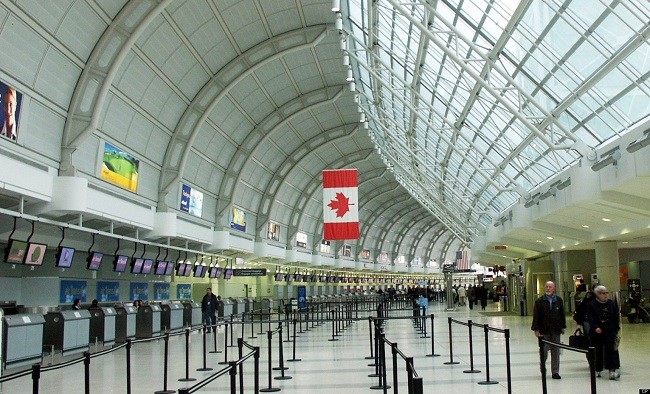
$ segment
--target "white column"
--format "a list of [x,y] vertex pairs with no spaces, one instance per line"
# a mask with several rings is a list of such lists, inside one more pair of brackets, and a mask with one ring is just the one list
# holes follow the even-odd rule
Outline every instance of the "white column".
[[598,282],[608,288],[610,292],[618,293],[620,291],[619,272],[619,262],[617,242],[615,241],[600,241],[595,243],[596,272],[598,277]]

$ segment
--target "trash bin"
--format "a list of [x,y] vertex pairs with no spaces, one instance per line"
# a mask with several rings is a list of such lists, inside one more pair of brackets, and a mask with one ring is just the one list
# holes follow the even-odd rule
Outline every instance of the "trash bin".
[[90,319],[91,315],[88,310],[70,310],[66,311],[61,311],[49,312],[45,315],[44,336],[44,345],[53,347],[55,351],[61,351],[62,355],[85,352],[89,350],[90,326]]
[[136,334],[136,324],[137,308],[133,306],[118,306],[115,308],[116,312],[116,326],[115,341],[118,343],[125,343],[129,339],[134,339]]
[[10,368],[42,363],[44,326],[45,320],[43,315],[35,314],[15,314],[2,317],[2,328],[0,341],[2,352],[0,368]]
[[164,331],[166,330],[173,331],[179,330],[183,328],[184,312],[184,307],[179,303],[165,303],[160,305],[162,311],[161,320],[162,325],[161,330]]
[[158,305],[144,305],[139,307],[136,317],[136,338],[149,338],[160,335],[161,329],[161,307]]
[[116,321],[117,313],[115,308],[111,307],[98,307],[89,309],[90,315],[90,342],[93,343],[96,341],[103,344],[105,346],[110,346],[115,343],[116,333]]
[[183,318],[183,323],[185,327],[193,327],[202,325],[202,319],[201,304],[195,302],[187,301],[183,301],[182,304],[184,309]]

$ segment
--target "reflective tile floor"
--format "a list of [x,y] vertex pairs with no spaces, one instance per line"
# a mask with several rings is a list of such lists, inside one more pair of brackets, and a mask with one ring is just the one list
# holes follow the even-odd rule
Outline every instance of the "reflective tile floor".
[[[481,372],[465,373],[471,369],[468,326],[452,322],[453,360],[459,364],[445,365],[450,359],[448,317],[464,323],[471,319],[475,323],[501,329],[509,329],[512,393],[542,393],[537,342],[530,329],[531,318],[502,314],[491,304],[486,312],[459,307],[457,311],[445,311],[444,304],[432,303],[428,312],[434,314],[434,351],[441,356],[427,357],[431,352],[432,338],[422,338],[409,319],[391,320],[385,324],[386,339],[395,343],[405,356],[412,357],[417,374],[423,379],[423,393],[508,393],[506,368],[505,335],[500,332],[489,331],[488,338],[490,365],[490,380],[499,383],[488,385],[477,384],[486,380],[485,335],[483,328],[473,326],[473,368]],[[369,388],[379,384],[378,378],[368,376],[376,371],[365,357],[370,355],[369,324],[366,319],[351,324],[332,342],[332,325],[328,323],[309,329],[296,338],[296,357],[302,361],[286,362],[285,376],[292,379],[280,380],[281,372],[273,370],[269,385],[267,339],[266,333],[249,340],[251,326],[246,324],[244,336],[251,345],[261,347],[260,372],[260,388],[274,388],[286,393],[370,393],[383,391]],[[610,381],[605,377],[597,379],[597,393],[639,393],[641,389],[650,389],[650,324],[630,324],[624,323],[620,353],[622,367],[620,380]],[[201,335],[194,333],[190,334],[189,369],[186,373],[184,335],[172,337],[169,343],[169,374],[167,387],[170,391],[188,387],[224,367],[224,353],[208,354],[205,363],[213,371],[196,371],[203,366]],[[163,366],[164,340],[134,344],[132,350],[132,393],[151,393],[163,390]],[[91,393],[126,393],[126,349],[120,350],[92,359],[90,367]],[[590,393],[589,367],[584,355],[564,350],[561,357],[560,380],[547,379],[548,393]],[[84,368],[82,363],[41,374],[40,393],[84,393]],[[28,376],[4,384],[1,393],[31,393],[31,380]],[[230,392],[229,376],[222,376],[200,389],[201,393]],[[253,392],[253,358],[244,363],[244,388],[247,393]],[[398,388],[401,393],[408,393],[405,363],[398,355]],[[278,339],[276,335],[273,340],[272,367],[278,367]],[[388,385],[393,385],[391,353],[387,346]],[[291,343],[283,343],[285,360],[293,358]],[[576,324],[567,316],[569,331],[573,332]],[[223,333],[219,333],[218,348],[223,351]],[[389,316],[407,316],[406,312],[391,311]],[[232,360],[237,350],[229,347],[228,359]],[[178,381],[187,375],[198,380],[190,382]],[[259,325],[254,325],[254,332],[260,332]],[[568,342],[568,332],[562,340]]]

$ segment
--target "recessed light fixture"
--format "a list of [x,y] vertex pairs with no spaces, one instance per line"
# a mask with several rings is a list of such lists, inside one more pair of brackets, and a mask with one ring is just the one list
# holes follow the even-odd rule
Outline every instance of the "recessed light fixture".
[[602,220],[606,222],[610,222],[612,220],[608,218],[602,218]]
[[553,240],[554,238],[550,236],[545,237],[550,240]]
[[583,223],[582,227],[585,228],[589,228],[589,226],[588,225],[584,225]]
[[537,243],[542,243],[542,241],[540,240],[536,240]]

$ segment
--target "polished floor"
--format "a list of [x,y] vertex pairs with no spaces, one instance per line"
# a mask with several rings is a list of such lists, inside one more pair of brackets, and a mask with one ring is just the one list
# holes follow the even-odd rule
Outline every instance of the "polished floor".
[[[486,380],[484,331],[478,327],[473,328],[474,369],[482,372],[466,373],[470,368],[468,326],[452,323],[453,359],[460,364],[445,365],[450,359],[448,325],[448,316],[458,321],[487,324],[491,327],[510,330],[512,393],[542,393],[537,342],[530,329],[531,318],[504,314],[496,310],[496,304],[489,305],[486,312],[459,307],[457,311],[447,312],[442,304],[432,303],[429,312],[435,315],[434,348],[439,357],[426,357],[431,351],[431,338],[422,338],[408,319],[388,321],[385,325],[386,339],[397,343],[401,352],[411,357],[418,375],[423,378],[424,393],[440,392],[467,393],[508,393],[504,334],[491,331],[488,336],[490,359],[490,380],[499,382],[491,385],[477,384]],[[378,385],[378,378],[368,376],[376,371],[365,357],[370,355],[369,326],[367,320],[353,323],[332,342],[332,324],[317,326],[299,335],[296,341],[296,357],[299,361],[284,363],[288,368],[284,373],[292,379],[276,380],[282,373],[272,370],[271,387],[289,393],[357,393],[382,391],[369,388]],[[604,393],[638,393],[640,389],[650,389],[650,324],[626,324],[623,329],[620,351],[622,368],[620,380],[611,381],[605,377],[597,379],[597,391]],[[197,371],[203,364],[201,335],[193,332],[190,336],[189,374],[185,366],[185,336],[172,337],[169,344],[170,351],[168,391],[188,387],[224,367],[224,353],[208,354],[206,363],[213,371]],[[163,389],[163,341],[133,344],[132,354],[133,393],[151,393]],[[126,393],[125,350],[121,349],[92,359],[90,367],[91,393]],[[590,393],[588,364],[584,355],[564,350],[561,359],[561,380],[547,380],[549,393]],[[41,377],[41,393],[84,393],[84,368],[82,363],[59,370],[44,372]],[[267,339],[265,334],[246,341],[262,349],[260,364],[260,388],[269,388]],[[4,384],[1,393],[31,393],[31,380],[28,376]],[[198,392],[229,392],[229,376],[221,376]],[[407,393],[405,362],[398,358],[398,387],[400,392]],[[252,379],[253,366],[252,359],[244,364],[245,392],[253,392]],[[276,336],[273,341],[272,366],[278,367],[278,344]],[[284,360],[293,358],[291,343],[284,343]],[[388,384],[392,386],[392,363],[388,347]],[[198,381],[186,382],[178,381],[187,374]],[[388,316],[406,316],[406,312],[390,312]],[[219,333],[219,350],[223,350],[223,333]],[[233,359],[237,348],[229,348],[229,360]],[[245,325],[245,337],[250,336],[250,325]],[[568,318],[570,330],[576,329],[574,323]],[[259,325],[254,325],[254,331],[259,332]],[[568,333],[562,340],[568,342]]]

